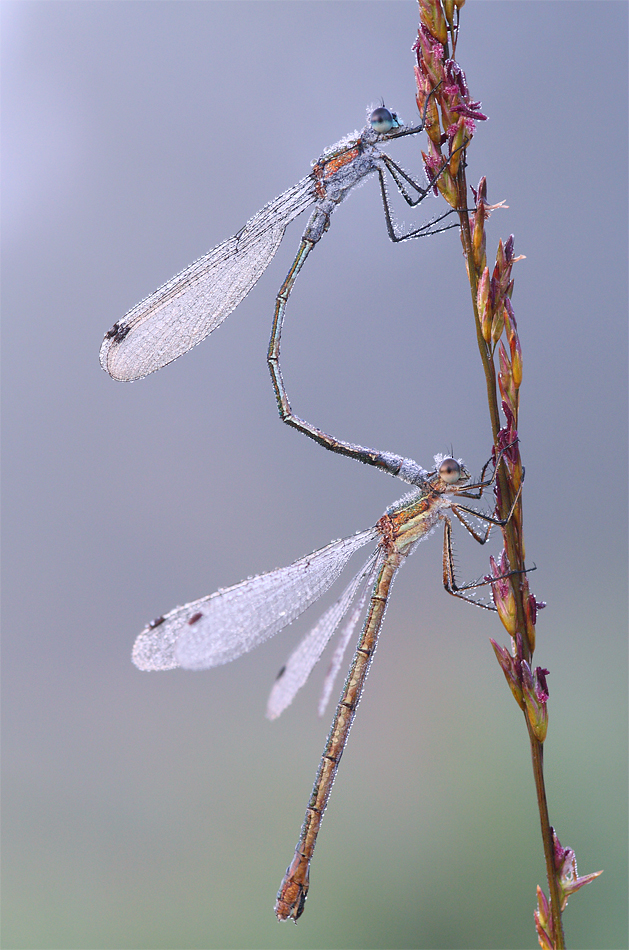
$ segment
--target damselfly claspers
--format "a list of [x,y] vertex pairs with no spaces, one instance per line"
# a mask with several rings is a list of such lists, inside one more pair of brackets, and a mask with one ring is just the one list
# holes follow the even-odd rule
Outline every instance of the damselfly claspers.
[[[364,623],[320,763],[295,854],[279,889],[275,910],[279,920],[300,918],[309,887],[309,868],[321,821],[374,653],[393,580],[405,559],[440,521],[444,522],[443,581],[447,592],[476,602],[471,591],[487,581],[458,586],[454,577],[449,511],[455,516],[481,545],[487,540],[492,526],[507,523],[463,505],[459,499],[479,498],[496,476],[485,479],[488,461],[477,484],[470,484],[470,477],[461,460],[436,455],[434,470],[428,472],[412,461],[387,454],[391,462],[397,457],[398,476],[414,485],[414,490],[388,509],[373,528],[334,542],[284,568],[257,576],[180,607],[151,622],[138,637],[133,648],[133,661],[140,670],[206,669],[232,661],[278,633],[325,593],[337,578],[352,555],[368,543],[376,547],[338,599],[298,645],[279,674],[268,701],[267,714],[273,720],[290,704],[310,673],[336,629],[345,621],[324,685],[318,712],[323,712],[352,633],[369,597]],[[467,520],[471,514],[488,525],[481,533]]]
[[422,186],[393,161],[379,146],[395,139],[421,132],[425,123],[409,127],[394,113],[382,106],[372,111],[365,127],[326,149],[314,165],[310,174],[266,205],[236,234],[193,263],[133,308],[106,333],[100,351],[100,363],[114,380],[129,381],[141,378],[159,369],[185,353],[211,333],[246,296],[266,269],[278,248],[288,224],[312,204],[314,209],[288,277],[280,293],[284,292],[283,307],[296,276],[309,252],[329,227],[331,214],[356,184],[375,172],[379,177],[387,228],[390,240],[397,242],[442,231],[457,225],[437,226],[453,209],[406,233],[399,233],[394,225],[385,183],[385,172],[389,172],[396,187],[408,205],[415,206],[424,199],[435,182]]

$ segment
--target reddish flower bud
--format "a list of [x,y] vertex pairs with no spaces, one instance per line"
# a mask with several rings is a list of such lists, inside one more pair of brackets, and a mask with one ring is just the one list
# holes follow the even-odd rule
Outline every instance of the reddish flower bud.
[[520,708],[524,709],[524,702],[516,660],[510,655],[506,648],[499,646],[497,642],[490,638],[490,642],[494,650],[497,659],[502,669],[510,689],[514,697]]
[[420,14],[420,21],[426,28],[440,43],[445,44],[448,38],[447,28],[442,9],[439,0],[419,0]]
[[500,343],[499,352],[500,372],[503,376],[507,377],[511,375],[511,369],[510,360],[503,343]]
[[[501,341],[499,348],[500,370],[498,375],[498,379],[500,391],[503,398],[503,405],[507,404],[514,418],[517,417],[517,408],[518,404],[517,395],[517,389],[514,383],[511,364],[505,348]],[[493,338],[493,325],[492,327],[492,340]],[[504,313],[504,307],[501,312]]]
[[476,190],[471,186],[474,194],[475,200],[477,204],[481,202],[486,203],[487,199],[487,183],[486,176],[482,176],[479,182],[478,186]]
[[461,115],[480,121],[488,119],[480,110],[481,102],[471,100],[464,72],[456,61],[448,58],[444,65],[446,80],[446,86],[454,103],[456,99],[456,111]]
[[569,896],[602,874],[602,870],[582,877],[578,876],[576,857],[573,849],[562,847],[553,828],[554,861],[557,874],[561,898],[561,912],[565,909]]
[[496,255],[496,262],[492,277],[495,287],[495,308],[497,309],[498,301],[511,296],[513,288],[511,276],[511,271],[514,263],[524,258],[521,256],[515,258],[513,253],[514,243],[513,235],[511,235],[505,244],[500,239]]
[[537,684],[537,694],[540,700],[547,701],[549,694],[546,677],[551,671],[538,666],[535,671],[535,676]]
[[422,24],[418,32],[418,38],[414,47],[417,51],[419,69],[429,77],[433,88],[444,82],[445,78],[443,63],[444,50],[442,44],[432,36],[429,30]]
[[495,286],[496,306],[500,302],[501,306],[508,285],[510,280],[510,273],[504,250],[502,241],[500,238],[496,256],[496,261],[492,278]]
[[[486,255],[486,236],[483,228],[481,232],[481,238],[477,245],[474,240],[477,230],[476,228],[473,228],[472,232],[473,244],[472,242],[473,259],[477,273],[481,273],[486,267],[487,258]],[[473,226],[473,218],[471,223]]]
[[482,273],[477,290],[477,304],[482,336],[488,344],[491,338],[492,313],[490,297],[490,280],[489,271],[486,266]]
[[442,141],[442,135],[436,96],[430,94],[433,88],[429,79],[420,69],[418,66],[415,66],[415,73],[418,92],[416,99],[420,114],[425,117],[425,130],[429,137],[435,145],[439,146]]
[[431,155],[427,156],[422,150],[422,156],[424,160],[425,170],[428,179],[433,182],[433,189],[436,195],[437,189],[449,204],[456,209],[458,204],[458,200],[456,187],[448,168],[444,166],[444,157],[435,145],[431,141]]
[[526,615],[526,635],[531,648],[532,653],[535,649],[535,625],[537,622],[537,610],[543,610],[547,603],[543,600],[537,601],[534,594],[529,594],[524,603],[524,611]]
[[463,155],[464,149],[471,140],[473,133],[473,122],[470,130],[470,120],[460,117],[457,122],[452,135],[449,129],[450,149],[451,156],[449,168],[453,178],[457,174]]
[[500,618],[511,638],[515,636],[517,624],[517,613],[515,599],[508,575],[510,568],[506,550],[503,549],[498,562],[490,555],[490,562],[491,574],[486,577],[491,583],[492,597]]
[[527,717],[532,730],[539,742],[543,743],[546,737],[548,726],[548,712],[547,708],[548,690],[545,678],[549,671],[537,666],[534,676],[527,661],[522,659],[521,664],[522,690]]
[[[465,76],[457,62],[451,59],[444,61],[445,49],[448,43],[448,22],[455,42],[455,8],[459,9],[462,4],[461,0],[444,0],[444,5],[438,0],[420,0],[420,26],[414,48],[417,54],[417,101],[420,114],[426,112],[426,130],[431,142],[440,149],[444,142],[442,130],[446,131],[449,142],[450,165],[449,174],[456,178],[467,145],[475,132],[475,122],[487,118],[480,110],[480,103],[471,99]],[[457,206],[452,182],[438,183],[437,188],[452,207]],[[476,264],[478,273],[485,265],[483,254],[479,254]],[[478,241],[483,239],[479,232]],[[432,98],[427,101],[432,90]]]
[[547,603],[543,601],[537,602],[534,595],[530,593],[527,604],[527,609],[531,618],[531,622],[535,625],[537,620],[537,611],[544,609],[547,605]]
[[519,389],[521,385],[523,376],[522,361],[522,354],[519,339],[516,335],[510,342],[512,374],[514,382],[515,388]]
[[522,354],[513,307],[510,298],[510,292],[514,286],[511,280],[507,293],[504,299],[505,314],[504,315],[511,356],[511,370],[515,388],[519,390],[522,380]]
[[488,216],[486,209],[486,204],[483,198],[478,196],[476,200],[476,211],[470,221],[472,229],[472,246],[474,262],[476,267],[477,273],[481,273],[486,267],[486,244],[485,221]]
[[526,635],[527,641],[531,654],[533,654],[535,650],[536,646],[536,633],[535,626],[529,622],[528,616],[527,618]]
[[498,342],[502,334],[505,323],[504,316],[505,310],[503,305],[494,315],[491,328],[491,339],[494,345]]
[[553,935],[552,920],[550,913],[550,906],[541,888],[537,886],[538,907],[534,912],[534,919],[539,943],[542,950],[555,950],[555,943]]
[[499,451],[504,451],[504,458],[509,462],[514,463],[519,459],[518,439],[518,435],[516,427],[516,419],[508,404],[502,402],[502,408],[507,420],[507,426],[499,430],[497,442]]
[[538,907],[540,920],[544,927],[548,925],[550,918],[550,905],[544,893],[538,885],[537,887]]
[[469,91],[464,72],[456,60],[449,58],[445,64],[445,70],[447,78],[447,84],[455,88],[460,98],[464,101],[469,101]]

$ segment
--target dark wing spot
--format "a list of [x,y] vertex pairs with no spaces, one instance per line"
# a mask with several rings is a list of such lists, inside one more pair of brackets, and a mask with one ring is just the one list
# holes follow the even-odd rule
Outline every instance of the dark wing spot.
[[117,322],[113,326],[105,335],[105,339],[113,339],[115,343],[119,343],[123,341],[130,331],[130,326],[128,325],[124,326]]
[[283,666],[279,671],[276,677],[276,681],[277,681],[282,678],[286,671],[286,666]]
[[204,615],[200,612],[196,612],[188,621],[188,625],[193,625],[197,623],[202,617]]
[[159,616],[159,617],[151,621],[148,626],[148,629],[153,629],[159,626],[166,621],[164,616]]

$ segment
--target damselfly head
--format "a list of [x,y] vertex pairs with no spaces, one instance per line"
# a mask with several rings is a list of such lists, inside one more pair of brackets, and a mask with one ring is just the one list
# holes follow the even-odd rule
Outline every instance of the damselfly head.
[[379,134],[385,134],[393,130],[400,128],[403,124],[395,112],[392,112],[382,105],[372,112],[369,118],[369,122],[373,130]]
[[455,459],[450,457],[443,460],[439,466],[438,471],[440,478],[447,484],[453,484],[460,480],[461,474],[461,468],[459,464]]
[[463,464],[461,460],[457,460],[450,456],[439,456],[435,456],[436,473],[444,484],[449,485],[463,484],[469,480],[471,476]]

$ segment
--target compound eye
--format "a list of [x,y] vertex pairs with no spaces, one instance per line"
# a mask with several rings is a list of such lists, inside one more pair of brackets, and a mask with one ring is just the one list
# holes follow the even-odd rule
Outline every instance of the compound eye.
[[375,132],[379,134],[384,134],[390,131],[396,123],[396,121],[392,113],[384,107],[379,107],[371,113],[370,119],[370,123]]
[[447,484],[452,484],[458,481],[461,475],[461,468],[458,462],[452,458],[446,458],[441,463],[439,470],[439,474],[442,480]]

